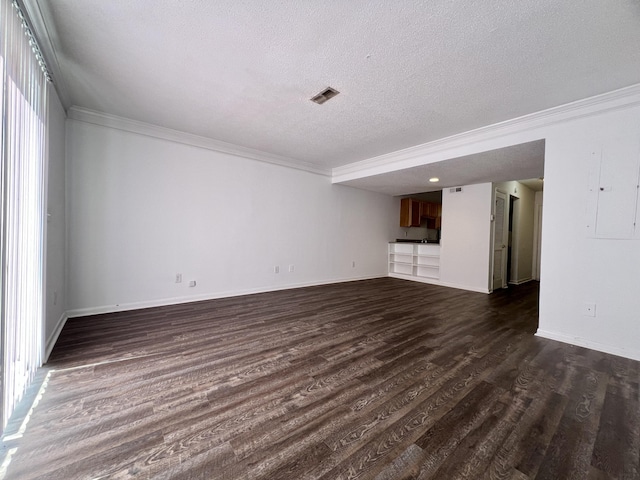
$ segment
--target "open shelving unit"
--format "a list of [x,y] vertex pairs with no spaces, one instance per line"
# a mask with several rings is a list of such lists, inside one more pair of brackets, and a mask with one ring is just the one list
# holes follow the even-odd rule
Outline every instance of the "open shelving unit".
[[389,243],[389,275],[394,277],[420,281],[437,281],[439,278],[440,260],[440,245],[434,244],[410,243]]

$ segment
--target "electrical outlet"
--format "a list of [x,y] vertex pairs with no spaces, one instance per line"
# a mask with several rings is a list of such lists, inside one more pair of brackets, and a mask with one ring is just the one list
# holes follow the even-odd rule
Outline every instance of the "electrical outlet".
[[582,311],[583,316],[587,316],[594,317],[596,316],[596,304],[592,303],[585,303],[583,306],[583,313]]
[[175,283],[182,283],[182,275],[181,273],[177,273],[175,277]]
[[355,268],[356,266],[356,262],[355,261],[356,260],[352,261],[352,268]]
[[279,266],[274,266],[273,271],[276,274],[280,273],[279,272]]
[[196,282],[197,281],[193,280],[189,282],[189,287],[194,287],[196,286]]
[[290,266],[289,264],[288,271],[291,272],[289,273],[294,272],[295,268],[295,267],[292,263]]
[[58,295],[58,294],[57,290],[54,290],[53,293],[53,305],[57,305]]

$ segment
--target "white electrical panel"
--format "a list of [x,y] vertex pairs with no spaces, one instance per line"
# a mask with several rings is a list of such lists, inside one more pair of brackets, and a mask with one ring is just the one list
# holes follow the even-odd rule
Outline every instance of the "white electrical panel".
[[587,223],[588,236],[596,238],[623,239],[640,238],[640,227],[638,223],[640,172],[640,137],[621,137],[606,141],[592,149],[590,161],[590,170],[588,190]]

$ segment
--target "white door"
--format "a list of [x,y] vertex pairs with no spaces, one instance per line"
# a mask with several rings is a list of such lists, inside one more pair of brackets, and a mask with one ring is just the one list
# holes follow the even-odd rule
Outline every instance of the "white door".
[[508,222],[508,206],[507,195],[496,190],[495,195],[493,230],[493,257],[492,268],[493,274],[492,289],[507,288],[507,264]]

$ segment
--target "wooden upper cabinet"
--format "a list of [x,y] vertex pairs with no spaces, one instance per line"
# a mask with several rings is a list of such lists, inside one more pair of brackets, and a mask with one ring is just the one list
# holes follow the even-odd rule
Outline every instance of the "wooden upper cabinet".
[[422,217],[429,216],[429,205],[431,205],[427,202],[422,202],[421,200],[420,205],[420,216]]
[[439,222],[433,222],[433,220],[438,220],[441,215],[441,204],[420,201],[415,199],[405,198],[401,200],[400,225],[402,227],[419,227],[421,223],[421,219],[426,218],[428,228],[434,228],[435,223],[437,223],[439,228]]
[[421,208],[421,203],[420,201],[408,198],[401,199],[400,224],[401,227],[415,227],[420,226]]
[[426,202],[421,202],[421,212],[422,210],[421,217],[436,218],[438,215],[438,209],[439,205],[434,203]]

